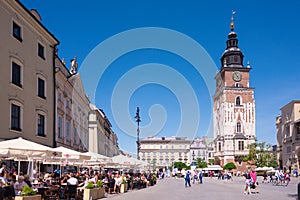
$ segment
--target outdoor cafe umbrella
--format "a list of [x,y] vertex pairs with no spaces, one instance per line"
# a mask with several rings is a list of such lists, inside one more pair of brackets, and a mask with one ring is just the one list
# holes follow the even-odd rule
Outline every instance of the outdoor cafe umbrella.
[[103,164],[112,163],[112,159],[111,158],[97,153],[91,152],[90,151],[83,154],[87,155],[91,157],[89,160],[85,160],[84,163],[86,165],[92,165]]
[[55,151],[60,152],[61,156],[58,156],[54,158],[49,158],[44,160],[43,163],[44,164],[49,164],[66,165],[70,165],[68,164],[77,165],[82,165],[85,160],[88,160],[92,157],[85,154],[68,148],[60,146],[61,147],[58,147],[54,148]]
[[3,141],[0,142],[0,155],[2,159],[25,160],[23,161],[35,159],[33,160],[42,160],[48,157],[49,158],[57,156],[61,156],[61,153],[58,152],[54,149],[50,147],[33,142],[20,137],[16,139],[7,140]]
[[61,153],[57,151],[50,147],[33,142],[20,137],[16,139],[7,140],[3,141],[0,142],[0,158],[2,159],[19,161],[18,168],[18,174],[20,170],[20,161],[24,161],[33,162],[33,160],[36,160],[41,161],[47,158],[53,158],[57,156],[61,156]]

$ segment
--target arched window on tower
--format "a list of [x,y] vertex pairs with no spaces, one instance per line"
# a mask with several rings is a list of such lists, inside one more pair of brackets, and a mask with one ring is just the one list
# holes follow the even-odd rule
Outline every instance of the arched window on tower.
[[239,122],[237,122],[237,128],[236,126],[237,133],[241,133],[241,123]]
[[235,105],[236,104],[238,106],[242,105],[241,104],[241,99],[239,95],[238,97],[236,97]]

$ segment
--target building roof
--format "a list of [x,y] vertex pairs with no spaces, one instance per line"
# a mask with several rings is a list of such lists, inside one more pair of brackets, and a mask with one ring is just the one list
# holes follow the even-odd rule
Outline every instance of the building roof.
[[[42,24],[40,20],[41,20],[40,16],[37,11],[38,10],[34,10],[34,13],[26,8],[19,0],[16,0],[17,3],[32,17],[36,22],[38,24],[54,39],[57,43],[58,44],[60,43],[58,39]],[[36,16],[38,15],[39,17]]]
[[237,133],[234,137],[234,139],[247,139],[243,134]]

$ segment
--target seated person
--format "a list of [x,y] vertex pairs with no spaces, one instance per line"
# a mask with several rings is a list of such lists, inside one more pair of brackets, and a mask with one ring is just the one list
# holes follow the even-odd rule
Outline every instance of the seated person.
[[115,192],[119,192],[120,190],[120,189],[122,182],[122,178],[121,175],[120,177],[118,173],[116,174],[114,180],[115,178],[115,189],[114,187]]
[[146,185],[147,187],[149,184],[149,182],[143,173],[141,176],[141,181],[143,181]]
[[70,177],[67,181],[67,185],[76,185],[77,187],[78,183],[78,179],[76,178],[75,177],[73,173],[70,173]]
[[15,195],[18,196],[20,195],[24,186],[28,184],[24,181],[24,176],[18,176],[18,180],[17,181],[14,185],[14,187]]

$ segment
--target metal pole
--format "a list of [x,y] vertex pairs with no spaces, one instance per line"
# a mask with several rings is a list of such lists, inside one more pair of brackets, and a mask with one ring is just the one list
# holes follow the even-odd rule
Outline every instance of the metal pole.
[[140,140],[139,136],[140,134],[140,130],[139,125],[141,121],[140,118],[139,111],[139,107],[137,107],[136,115],[135,117],[137,124],[137,159],[140,160],[139,152],[140,150]]

